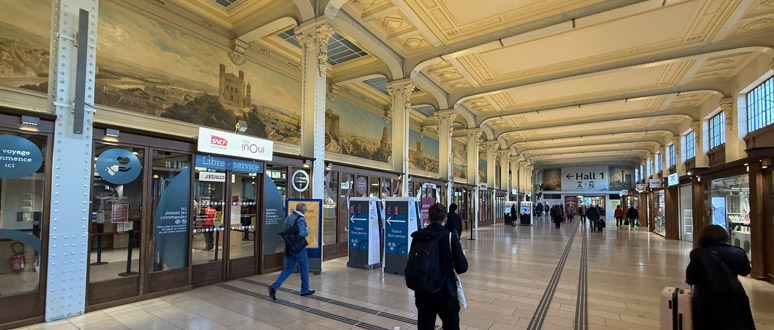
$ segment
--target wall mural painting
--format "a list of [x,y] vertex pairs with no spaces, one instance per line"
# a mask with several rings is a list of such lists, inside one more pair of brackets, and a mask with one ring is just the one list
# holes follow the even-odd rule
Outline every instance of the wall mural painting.
[[488,182],[487,173],[487,160],[480,158],[479,159],[479,166],[478,170],[479,176],[479,182],[483,183],[487,183]]
[[325,119],[326,139],[326,151],[338,153],[383,162],[391,162],[391,121],[385,122],[384,117],[337,97],[335,101],[328,100]]
[[609,190],[612,191],[632,189],[634,188],[633,181],[633,169],[624,167],[614,166],[610,166],[609,169]]
[[561,176],[561,169],[555,168],[557,169],[547,169],[543,171],[543,180],[542,184],[543,186],[542,191],[562,191]]
[[420,133],[414,130],[409,130],[409,167],[434,173],[438,173],[439,169],[439,144],[438,140],[426,135],[420,135]]
[[292,144],[300,144],[301,94],[301,85],[299,81],[252,62],[236,65],[230,60],[226,49],[210,44],[169,25],[156,21],[109,1],[101,1],[100,11],[95,103],[143,113],[231,131],[238,120],[246,120],[248,127],[246,134]]
[[467,157],[464,144],[454,141],[452,145],[453,160],[454,170],[454,177],[458,178],[467,179]]
[[50,0],[29,0],[25,1],[11,0],[0,0],[0,86],[15,88],[21,88],[46,93],[48,88],[48,83],[51,9],[52,5]]

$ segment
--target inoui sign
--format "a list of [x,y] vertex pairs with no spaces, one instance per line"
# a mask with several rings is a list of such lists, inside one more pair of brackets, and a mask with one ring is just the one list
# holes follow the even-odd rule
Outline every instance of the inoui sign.
[[586,166],[582,167],[566,167],[561,169],[562,190],[567,191],[603,191],[608,189],[609,181],[608,170],[608,166]]
[[199,127],[198,146],[197,151],[206,153],[218,154],[260,160],[271,161],[273,153],[273,142],[268,140],[261,139],[248,136],[235,134],[223,131],[215,130]]

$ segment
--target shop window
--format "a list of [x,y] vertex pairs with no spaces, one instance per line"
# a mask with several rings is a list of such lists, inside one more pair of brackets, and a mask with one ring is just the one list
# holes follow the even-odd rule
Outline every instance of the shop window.
[[727,229],[729,233],[730,240],[730,244],[741,247],[750,255],[751,251],[750,228],[749,181],[749,175],[743,175],[712,180],[710,187],[711,202],[712,208],[712,224],[719,225]]
[[774,78],[770,78],[747,94],[748,133],[770,125],[774,122]]
[[676,166],[676,146],[677,145],[673,144],[668,147],[668,164],[670,168],[674,166]]
[[325,190],[324,188],[325,197],[323,205],[323,245],[334,244],[338,241],[336,239],[337,229],[337,206],[338,196],[339,176],[339,172],[328,172],[325,179]]
[[686,133],[685,142],[685,155],[686,161],[695,157],[695,150],[696,146],[695,139],[695,132],[692,131],[687,134]]
[[141,271],[141,247],[143,243],[142,230],[143,222],[143,196],[144,184],[143,175],[145,171],[142,167],[145,157],[144,148],[121,147],[98,143],[95,146],[95,158],[92,188],[91,223],[89,281],[96,282],[136,275]]
[[655,211],[654,223],[655,221],[654,233],[661,235],[665,235],[665,195],[663,190],[654,192]]
[[720,146],[725,143],[726,139],[725,130],[725,113],[721,111],[721,112],[710,118],[709,125],[709,134],[710,150]]
[[188,154],[160,151],[154,151],[152,161],[152,192],[153,204],[151,221],[153,230],[153,235],[149,247],[153,253],[153,262],[152,271],[161,271],[187,267],[189,259],[188,251],[189,245],[190,193],[190,155]]
[[[4,158],[10,155],[5,152],[1,153],[0,164],[4,169],[0,176],[0,261],[0,296],[8,296],[16,294],[39,291],[42,252],[41,247],[42,231],[45,214],[44,199],[46,186],[45,159],[47,140],[46,136],[28,135],[12,135],[0,132],[0,147],[26,152],[30,152],[30,156],[21,161]],[[9,170],[9,165],[13,165],[13,169]]]

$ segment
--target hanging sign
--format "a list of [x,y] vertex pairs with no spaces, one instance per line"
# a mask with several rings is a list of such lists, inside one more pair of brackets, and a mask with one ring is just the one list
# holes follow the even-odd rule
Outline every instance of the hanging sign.
[[638,192],[642,192],[646,190],[647,189],[647,185],[645,184],[638,184],[636,185],[636,189]]
[[662,180],[660,179],[650,179],[649,181],[649,185],[651,189],[656,189],[661,188],[662,184]]
[[135,180],[139,175],[142,169],[140,161],[136,155],[127,149],[117,148],[112,148],[102,152],[96,161],[96,170],[100,177],[106,181],[113,184],[126,184]]
[[309,186],[309,176],[307,172],[301,169],[294,171],[291,179],[293,188],[298,192],[303,192],[307,190]]
[[267,161],[271,161],[273,153],[273,141],[261,139],[243,135],[234,134],[229,132],[221,131],[200,127],[199,130],[197,150],[200,152],[225,155]]
[[42,163],[42,154],[40,149],[32,142],[24,138],[13,135],[0,135],[0,178],[22,178],[36,172],[40,167]]
[[607,166],[585,166],[581,167],[565,167],[561,169],[561,186],[563,191],[601,191],[608,190],[609,181],[608,168]]
[[671,186],[678,185],[679,183],[679,174],[677,173],[673,173],[675,174],[670,174],[668,177],[668,185]]

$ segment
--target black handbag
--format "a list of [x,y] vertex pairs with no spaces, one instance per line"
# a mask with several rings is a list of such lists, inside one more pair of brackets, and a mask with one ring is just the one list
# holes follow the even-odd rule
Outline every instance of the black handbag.
[[297,254],[303,250],[308,244],[305,238],[299,235],[298,219],[301,217],[296,217],[295,221],[293,226],[279,233],[285,242],[285,254],[293,255]]

